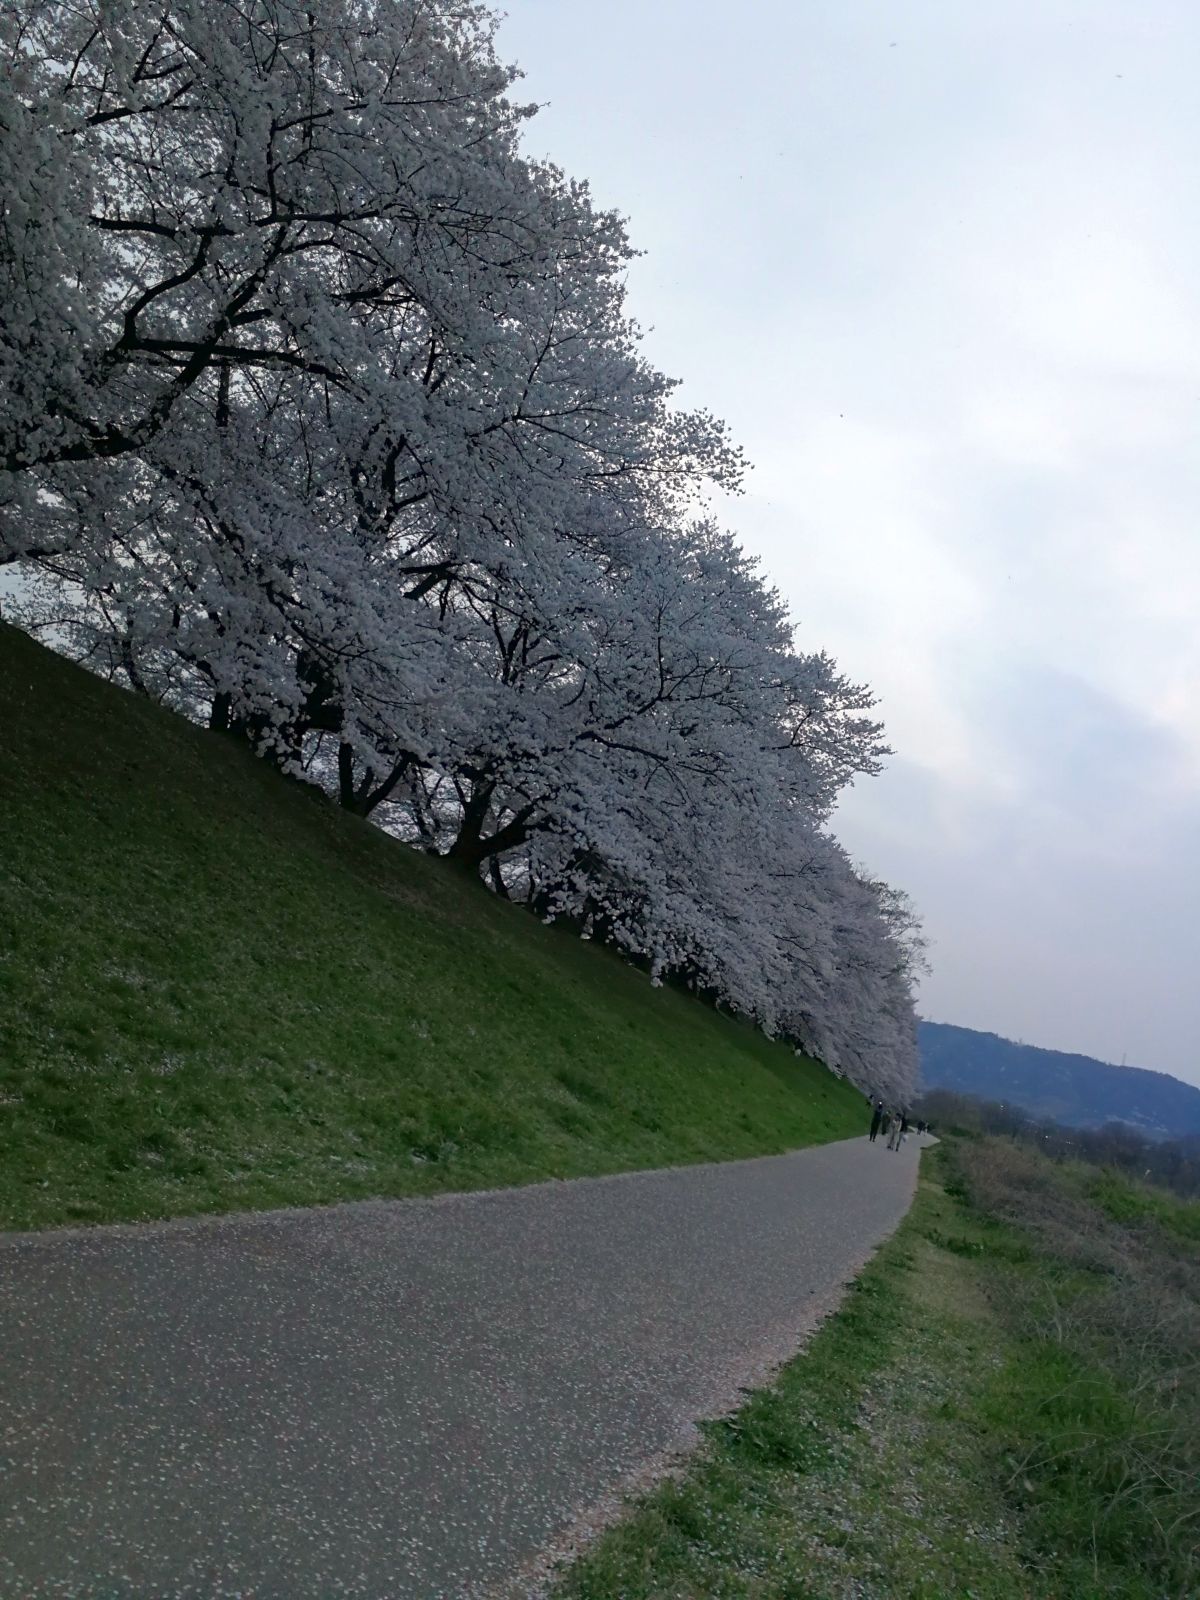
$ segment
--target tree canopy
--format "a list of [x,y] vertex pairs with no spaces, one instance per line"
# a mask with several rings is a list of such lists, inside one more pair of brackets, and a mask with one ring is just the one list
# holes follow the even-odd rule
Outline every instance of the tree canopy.
[[18,619],[103,673],[236,737],[411,843],[452,857],[501,892],[752,1018],[883,1093],[906,1096],[916,1076],[911,984],[922,950],[905,897],[856,870],[827,830],[837,794],[887,754],[870,695],[823,654],[799,652],[782,599],[705,506],[712,489],[737,490],[744,461],[713,415],[678,408],[625,305],[624,269],[633,252],[620,217],[594,207],[586,185],[523,154],[516,72],[496,56],[495,17],[481,5],[416,0],[133,0],[112,9],[77,0],[16,0],[0,22],[0,559],[20,563],[29,580]]

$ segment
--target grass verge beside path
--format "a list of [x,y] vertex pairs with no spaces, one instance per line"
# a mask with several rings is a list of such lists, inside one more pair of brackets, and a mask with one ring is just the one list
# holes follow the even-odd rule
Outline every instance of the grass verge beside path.
[[[643,1499],[559,1578],[556,1600],[890,1600],[894,1597],[985,1600],[1185,1597],[1197,1592],[1197,1396],[1187,1328],[1196,1311],[1196,1258],[1167,1234],[1115,1229],[1065,1175],[1041,1163],[1032,1182],[1026,1156],[989,1142],[970,1149],[967,1181],[955,1146],[928,1151],[914,1208],[800,1356],[733,1418],[707,1425],[705,1442],[680,1476]],[[1156,1299],[1155,1315],[1140,1319],[1130,1314],[1112,1335],[1114,1293],[1127,1299],[1136,1291]]]
[[232,743],[88,675],[0,622],[0,1228],[103,1221],[444,1191],[766,1154],[862,1132],[864,1099],[820,1066],[680,994],[660,989],[612,956],[507,905],[445,864],[421,856],[275,773]]

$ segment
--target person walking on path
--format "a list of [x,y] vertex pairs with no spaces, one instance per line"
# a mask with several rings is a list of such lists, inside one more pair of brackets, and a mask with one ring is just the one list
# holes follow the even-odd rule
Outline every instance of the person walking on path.
[[883,1105],[881,1099],[874,1102],[869,1136],[870,1143],[876,1141],[883,1115]]
[[908,1121],[906,1113],[900,1112],[893,1118],[893,1130],[888,1148],[894,1151],[898,1151],[908,1131]]

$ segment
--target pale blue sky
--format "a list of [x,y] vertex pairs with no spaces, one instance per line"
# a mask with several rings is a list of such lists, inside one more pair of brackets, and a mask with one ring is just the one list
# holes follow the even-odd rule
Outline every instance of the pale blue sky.
[[630,271],[631,300],[657,364],[685,381],[683,398],[724,415],[757,467],[728,517],[790,600],[805,646],[824,647],[877,690],[897,754],[886,776],[859,786],[839,811],[838,832],[858,857],[914,894],[935,944],[921,1009],[933,1017],[1200,1079],[1200,452],[1200,102],[1200,9],[1190,1],[1021,0],[714,4],[714,0],[510,0],[500,53],[526,68],[525,97],[545,104],[527,139],[628,216],[633,241],[647,253]]

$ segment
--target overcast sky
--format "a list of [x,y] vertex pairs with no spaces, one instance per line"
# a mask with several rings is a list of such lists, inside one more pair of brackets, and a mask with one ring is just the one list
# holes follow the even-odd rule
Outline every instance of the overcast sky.
[[621,209],[644,256],[630,271],[631,301],[656,364],[684,381],[682,399],[724,415],[756,468],[727,517],[791,603],[802,647],[827,649],[877,692],[896,754],[885,776],[861,782],[840,809],[835,828],[856,857],[915,896],[934,944],[922,1014],[1200,1080],[1200,244],[1200,5],[1172,0],[910,0],[888,6],[864,0],[509,0],[500,53],[525,67],[524,96],[543,104],[527,146],[591,182],[596,201]]

